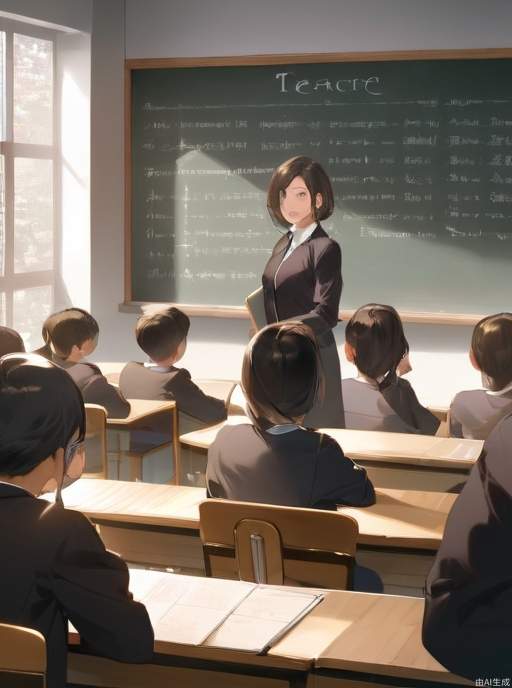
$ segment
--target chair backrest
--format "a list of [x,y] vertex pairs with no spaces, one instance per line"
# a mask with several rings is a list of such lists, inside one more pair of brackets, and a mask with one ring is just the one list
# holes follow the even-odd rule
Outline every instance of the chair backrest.
[[107,447],[107,413],[104,407],[94,404],[85,404],[86,414],[85,460],[85,466],[83,477],[88,478],[107,478],[108,470]]
[[210,499],[199,504],[200,530],[207,576],[236,579],[273,584],[300,585],[344,589],[352,589],[352,577],[358,533],[358,524],[354,519],[338,512]]
[[36,630],[18,626],[0,623],[0,686],[32,688],[46,686],[46,670],[47,666],[46,645],[43,635]]

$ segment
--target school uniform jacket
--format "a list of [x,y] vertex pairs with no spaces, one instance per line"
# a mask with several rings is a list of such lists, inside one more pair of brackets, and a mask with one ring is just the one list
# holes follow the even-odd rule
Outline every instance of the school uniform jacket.
[[126,418],[130,412],[130,405],[117,388],[110,384],[99,368],[92,363],[83,361],[78,363],[69,362],[53,355],[49,358],[44,347],[34,352],[44,356],[67,371],[79,388],[82,394],[85,403],[98,404],[105,408],[109,417],[118,418]]
[[486,439],[492,430],[502,418],[512,412],[512,390],[500,395],[489,394],[485,389],[464,391],[457,394],[454,398],[450,407],[449,416],[449,430],[452,437],[476,439]]
[[386,388],[380,391],[377,384],[370,381],[366,382],[358,379],[346,379],[342,381],[346,428],[355,429],[431,435],[435,434],[441,422],[431,412],[420,404],[412,387],[409,382],[402,378],[397,377]]
[[366,506],[375,503],[374,489],[364,470],[345,456],[341,448],[330,436],[301,428],[277,435],[255,429],[254,425],[249,423],[223,427],[208,450],[207,477],[208,496],[220,498],[297,507],[331,507],[337,504]]
[[127,566],[117,555],[107,552],[94,527],[81,513],[50,504],[15,486],[0,483],[0,549],[2,563],[0,569],[0,622],[35,628],[44,635],[47,645],[48,688],[65,688],[68,618],[80,633],[82,645],[93,653],[128,662],[145,662],[151,659],[153,651],[153,632],[145,606],[134,601],[128,589],[129,577]]
[[512,671],[512,475],[511,467],[512,449],[512,415],[508,415],[494,429],[485,442],[482,454],[472,469],[469,478],[448,516],[442,543],[426,582],[426,602],[423,626],[423,642],[428,651],[449,670],[473,680],[489,678],[510,678]]
[[213,424],[226,419],[227,415],[226,407],[223,400],[207,395],[192,381],[188,370],[171,366],[164,371],[135,362],[128,362],[121,372],[119,382],[120,389],[126,396],[141,399],[166,400],[175,400],[179,411],[208,424]]
[[262,278],[265,310],[267,323],[296,319],[307,324],[313,329],[321,347],[330,344],[333,336],[331,331],[338,323],[339,306],[342,288],[341,261],[341,250],[339,244],[328,236],[321,226],[317,225],[310,237],[296,248],[283,263],[283,259],[291,240],[290,232],[278,241],[266,266]]

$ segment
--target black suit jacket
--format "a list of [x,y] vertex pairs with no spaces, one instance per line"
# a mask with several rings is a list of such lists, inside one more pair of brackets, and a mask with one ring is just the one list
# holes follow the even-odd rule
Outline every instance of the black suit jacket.
[[278,241],[266,266],[262,278],[265,310],[268,323],[284,320],[296,319],[304,322],[312,328],[321,346],[331,342],[332,335],[331,330],[338,324],[339,306],[342,287],[341,262],[341,250],[339,244],[328,236],[321,226],[317,225],[310,238],[296,248],[290,256],[282,263],[283,258],[291,240],[290,232]]
[[299,429],[278,435],[257,430],[251,423],[236,425],[229,425],[220,430],[208,451],[207,476],[208,493],[211,497],[298,507],[332,507],[336,504],[366,506],[375,503],[374,488],[364,469],[345,456],[336,441],[328,435],[321,435],[313,430]]
[[426,582],[425,613],[423,627],[423,643],[432,655],[451,671],[473,680],[489,678],[510,678],[512,674],[512,480],[511,462],[512,442],[512,414],[498,424],[485,442],[483,451],[449,514],[440,548]]
[[54,355],[48,357],[46,346],[34,352],[47,358],[67,371],[79,388],[85,403],[98,404],[105,408],[109,417],[118,418],[126,418],[130,412],[130,404],[116,387],[110,384],[99,368],[95,364],[84,361],[75,363],[64,360]]
[[194,383],[188,370],[181,368],[171,367],[166,371],[159,371],[154,368],[149,368],[138,362],[130,362],[125,365],[120,375],[119,384],[120,389],[126,396],[139,399],[156,400],[172,400],[176,402],[179,411],[208,424],[218,423],[227,418],[226,406],[223,400],[207,395]]
[[83,515],[34,497],[20,488],[0,482],[0,549],[2,561],[0,569],[0,621],[34,628],[45,636],[47,645],[48,688],[64,688],[66,678],[67,620],[71,621],[80,634],[83,644],[96,654],[103,655],[120,661],[139,662],[150,661],[153,651],[153,631],[145,607],[133,601],[128,589],[129,575],[126,565],[117,555],[107,552],[94,527]]

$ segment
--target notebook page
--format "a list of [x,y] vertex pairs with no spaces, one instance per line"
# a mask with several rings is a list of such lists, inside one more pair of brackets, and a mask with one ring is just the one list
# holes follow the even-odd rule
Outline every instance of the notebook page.
[[242,650],[261,653],[270,647],[316,605],[323,599],[323,595],[312,593],[304,593],[263,586],[259,586],[248,595],[225,621],[206,641],[204,645],[221,648]]
[[[204,642],[256,586],[251,583],[218,579],[204,579],[185,576],[174,576],[180,589],[179,594],[172,602],[172,606],[167,603],[167,610],[161,615],[163,590],[159,591],[158,617],[155,628],[157,638],[170,642],[198,645]],[[168,594],[173,597],[171,588]]]

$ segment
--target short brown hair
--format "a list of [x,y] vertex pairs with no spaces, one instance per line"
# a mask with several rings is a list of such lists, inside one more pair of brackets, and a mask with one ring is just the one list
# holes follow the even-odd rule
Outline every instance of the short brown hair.
[[150,314],[144,314],[138,319],[135,332],[138,345],[153,361],[161,361],[175,354],[181,342],[188,334],[190,323],[188,316],[180,310],[174,307],[169,307]]
[[84,309],[73,307],[57,312],[49,316],[43,324],[42,335],[45,345],[35,352],[51,360],[53,352],[62,359],[68,358],[74,346],[81,347],[84,342],[90,339],[95,339],[99,333],[99,327],[95,318]]
[[370,303],[359,308],[350,319],[346,326],[345,333],[346,342],[353,348],[355,355],[354,362],[359,371],[374,380],[389,373],[393,376],[400,361],[409,352],[409,347],[398,312],[392,306],[380,304]]
[[244,356],[242,370],[242,387],[248,402],[253,417],[257,424],[263,426],[287,423],[306,414],[313,406],[317,398],[321,398],[323,394],[323,377],[318,347],[312,329],[302,322],[288,322],[271,324],[259,331],[248,344]]
[[475,326],[472,337],[471,348],[474,358],[480,369],[488,379],[490,388],[495,391],[499,391],[512,382],[512,313],[505,312],[488,316],[479,321]]
[[[320,164],[305,156],[297,156],[282,163],[273,173],[270,183],[267,196],[267,208],[272,218],[282,226],[287,227],[292,226],[283,216],[281,212],[281,194],[289,185],[294,178],[298,176],[303,178],[311,197],[313,215],[318,222],[330,217],[334,209],[334,195],[331,183],[328,176]],[[315,201],[317,193],[322,195],[322,205],[317,209]]]

